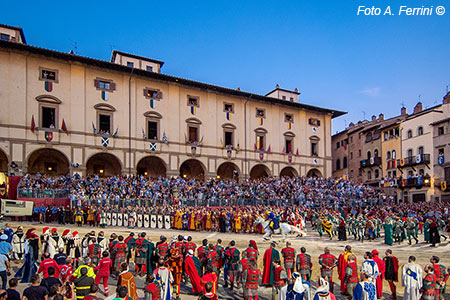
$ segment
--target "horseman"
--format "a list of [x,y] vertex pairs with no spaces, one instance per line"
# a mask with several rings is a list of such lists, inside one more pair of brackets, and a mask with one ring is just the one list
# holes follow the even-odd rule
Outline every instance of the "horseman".
[[280,228],[279,222],[278,219],[273,212],[269,211],[266,211],[263,217],[266,220],[270,221],[269,224],[269,225],[272,230],[273,231]]

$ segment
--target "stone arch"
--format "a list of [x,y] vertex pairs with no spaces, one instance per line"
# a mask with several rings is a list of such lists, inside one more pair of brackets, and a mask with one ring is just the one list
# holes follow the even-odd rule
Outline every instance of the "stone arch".
[[240,171],[237,165],[231,162],[224,162],[218,167],[217,172],[217,176],[224,180],[234,180],[238,181],[240,175]]
[[9,161],[7,156],[5,152],[4,151],[0,149],[0,172],[7,172],[8,170],[8,165]]
[[318,169],[314,168],[312,169],[311,169],[307,172],[307,176],[308,178],[315,177],[322,177],[322,174]]
[[270,172],[269,168],[266,165],[262,164],[258,164],[254,166],[253,166],[250,172],[250,178],[253,179],[259,179],[269,177],[271,173]]
[[69,173],[69,169],[70,165],[69,160],[64,153],[58,150],[50,148],[43,148],[33,151],[29,156],[27,162],[27,172],[31,174],[39,173],[45,175],[65,175]]
[[116,176],[121,174],[122,165],[119,159],[113,154],[104,152],[100,152],[93,155],[87,160],[86,165],[86,175],[97,175],[101,177]]
[[205,178],[206,168],[201,161],[200,161],[196,159],[188,159],[182,163],[179,170],[180,170],[180,177],[187,178],[192,178],[202,180],[206,179]]
[[296,169],[290,166],[287,166],[282,169],[280,173],[280,177],[288,177],[292,178],[294,177],[298,177],[298,173]]
[[141,159],[138,163],[136,168],[137,172],[138,175],[142,175],[153,178],[162,177],[166,177],[167,168],[166,164],[163,159],[157,156],[146,156]]

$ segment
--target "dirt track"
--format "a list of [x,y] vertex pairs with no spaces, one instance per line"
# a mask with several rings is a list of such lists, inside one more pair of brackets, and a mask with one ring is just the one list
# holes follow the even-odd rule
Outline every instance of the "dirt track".
[[[345,245],[351,245],[358,258],[359,266],[363,260],[363,252],[375,249],[379,251],[381,257],[386,249],[390,248],[395,256],[399,258],[400,268],[406,263],[409,256],[412,255],[416,256],[418,264],[422,266],[429,263],[429,259],[432,255],[436,255],[441,258],[441,262],[445,267],[450,267],[450,244],[448,239],[435,248],[430,247],[428,244],[420,243],[423,239],[423,235],[419,236],[419,244],[410,246],[407,242],[400,245],[389,246],[382,244],[383,240],[359,242],[351,238],[346,242],[341,242],[324,237],[320,238],[317,232],[312,232],[309,228],[307,237],[297,238],[293,236],[287,238],[298,252],[301,246],[306,247],[308,253],[312,256],[313,264],[312,280],[315,282],[319,276],[318,256],[323,252],[323,247],[329,247],[332,254],[337,257],[343,250]],[[211,242],[215,244],[218,238],[222,239],[222,245],[226,246],[231,240],[235,240],[238,248],[242,251],[247,247],[249,240],[254,239],[257,243],[260,254],[258,261],[259,268],[262,268],[262,257],[265,251],[269,246],[269,242],[263,241],[262,235],[250,234],[223,233],[211,232],[192,232],[177,230],[134,228],[134,229],[110,226],[104,229],[96,227],[89,227],[86,225],[79,227],[73,225],[65,226],[59,226],[56,224],[43,224],[10,222],[12,228],[22,225],[25,231],[29,228],[33,227],[37,229],[38,234],[42,233],[42,228],[48,226],[57,228],[60,235],[66,227],[72,231],[78,231],[81,236],[93,230],[98,231],[103,230],[108,238],[112,232],[126,236],[131,232],[139,233],[145,231],[151,238],[151,240],[155,242],[159,240],[160,235],[164,235],[170,238],[175,235],[191,235],[195,243],[199,245],[203,239],[207,239]],[[220,299],[241,299],[242,291],[229,292],[228,289],[219,288]],[[261,299],[269,299],[271,288],[260,288]],[[190,292],[188,286],[182,289],[183,294],[181,299],[196,299],[196,297],[185,295]],[[383,290],[385,297],[390,294],[388,285],[385,282]],[[403,289],[400,283],[397,283],[398,295],[403,295]],[[335,295],[340,298],[338,286],[335,286]],[[285,247],[284,243],[280,243],[276,248],[280,250]],[[335,269],[334,275],[335,281],[337,278],[337,270]],[[450,299],[450,295],[446,293],[446,299]],[[220,279],[219,285],[223,282],[223,278]],[[115,281],[109,281],[114,285]],[[278,240],[280,236],[274,238]]]

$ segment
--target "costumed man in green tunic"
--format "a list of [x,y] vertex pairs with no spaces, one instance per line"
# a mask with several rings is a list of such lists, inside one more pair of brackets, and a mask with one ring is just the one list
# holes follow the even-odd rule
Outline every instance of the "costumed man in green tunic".
[[385,236],[384,239],[384,243],[388,245],[392,245],[393,243],[393,226],[392,221],[388,218],[386,218],[384,224],[383,224]]
[[417,245],[418,241],[416,234],[416,225],[412,219],[411,216],[406,223],[406,228],[407,236],[409,243],[410,246],[411,244],[411,238],[415,239]]

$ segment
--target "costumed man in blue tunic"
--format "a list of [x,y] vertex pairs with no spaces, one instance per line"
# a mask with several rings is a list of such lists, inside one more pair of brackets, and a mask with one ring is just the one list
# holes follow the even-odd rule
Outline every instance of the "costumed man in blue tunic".
[[376,289],[375,283],[371,281],[369,273],[365,272],[361,272],[360,278],[361,280],[356,286],[354,290],[353,291],[353,300],[377,300]]
[[280,228],[278,219],[275,215],[275,214],[270,211],[266,211],[265,215],[265,219],[270,221],[269,225],[272,230],[275,230],[279,228],[279,226]]
[[24,253],[25,255],[24,263],[20,269],[19,269],[15,275],[16,278],[21,278],[21,282],[24,283],[30,282],[31,278],[33,274],[37,273],[38,268],[35,262],[35,253],[37,253],[39,245],[39,237],[33,232],[37,229],[31,228],[26,232],[25,239]]
[[291,277],[293,282],[281,288],[279,296],[279,300],[311,300],[311,296],[310,283],[302,278],[301,274],[297,272],[293,272]]

